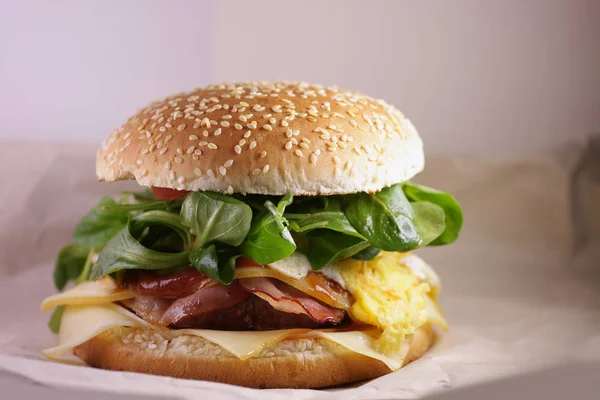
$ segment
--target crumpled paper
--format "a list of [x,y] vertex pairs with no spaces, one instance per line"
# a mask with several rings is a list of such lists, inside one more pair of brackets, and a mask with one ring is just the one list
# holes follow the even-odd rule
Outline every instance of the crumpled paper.
[[[351,387],[322,390],[258,390],[213,383],[93,369],[85,366],[60,364],[46,360],[40,351],[55,344],[56,338],[46,327],[49,315],[39,313],[39,302],[54,291],[51,277],[54,258],[60,248],[71,240],[72,229],[79,219],[102,195],[133,187],[134,183],[102,184],[94,181],[94,146],[46,144],[4,143],[0,148],[1,185],[0,208],[0,313],[3,322],[0,326],[0,377],[4,383],[23,377],[33,386],[127,395],[149,395],[174,398],[253,399],[325,399],[337,396],[366,399],[411,398],[561,365],[600,360],[600,306],[597,293],[600,285],[600,240],[596,231],[598,214],[580,215],[599,193],[597,164],[582,161],[583,150],[575,147],[518,160],[489,160],[473,157],[428,156],[425,171],[415,180],[454,194],[464,207],[465,223],[461,238],[454,245],[418,250],[420,254],[439,272],[443,283],[441,304],[452,327],[425,356],[395,373]],[[578,180],[570,179],[574,169]]]

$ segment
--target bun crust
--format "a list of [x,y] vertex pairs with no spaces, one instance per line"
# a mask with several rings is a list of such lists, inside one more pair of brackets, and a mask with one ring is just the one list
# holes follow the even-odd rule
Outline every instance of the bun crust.
[[209,190],[227,193],[247,193],[280,195],[289,192],[296,195],[344,194],[364,191],[375,192],[387,186],[407,180],[422,170],[424,163],[422,142],[414,126],[396,109],[383,101],[333,87],[277,81],[212,85],[176,95],[153,103],[141,110],[118,129],[112,132],[97,153],[96,171],[100,180],[111,182],[119,180],[136,179],[140,185],[195,191]]
[[[184,335],[170,341],[149,329],[115,328],[93,338],[74,349],[74,353],[91,366],[105,369],[138,372],[189,379],[205,380],[257,388],[315,388],[341,385],[374,378],[389,373],[390,369],[382,362],[350,351],[335,343],[320,338],[287,339],[263,351],[258,355],[242,361],[217,345],[198,337]],[[434,335],[431,326],[427,324],[417,330],[412,340],[405,364],[418,358],[432,345]]]

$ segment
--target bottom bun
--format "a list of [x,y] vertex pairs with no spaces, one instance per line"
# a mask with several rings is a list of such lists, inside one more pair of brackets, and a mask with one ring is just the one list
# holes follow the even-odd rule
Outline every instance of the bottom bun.
[[[149,329],[123,328],[114,328],[95,337],[75,348],[74,353],[91,366],[110,370],[129,371],[182,378],[212,381],[256,388],[315,388],[341,385],[374,378],[392,372],[383,362],[351,351],[333,342],[320,338],[286,339],[266,349],[252,358],[241,360],[218,345],[200,337],[185,335],[169,340]],[[417,330],[413,337],[408,354],[404,362],[406,364],[420,357],[433,343],[434,334],[430,325],[426,324]]]

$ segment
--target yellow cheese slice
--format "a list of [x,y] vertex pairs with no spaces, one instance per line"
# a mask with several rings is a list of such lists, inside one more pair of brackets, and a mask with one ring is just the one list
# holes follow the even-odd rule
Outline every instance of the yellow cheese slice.
[[51,310],[55,307],[61,305],[89,305],[110,303],[136,297],[135,293],[126,289],[119,288],[112,279],[106,277],[102,279],[94,281],[87,281],[76,286],[66,291],[51,296],[43,300],[41,304],[41,311],[46,312]]
[[59,359],[68,351],[94,337],[110,329],[118,327],[131,327],[142,326],[139,322],[132,318],[117,311],[110,305],[71,305],[66,307],[63,313],[58,338],[58,345],[52,348],[42,351],[49,359]]
[[332,341],[353,352],[381,361],[385,364],[393,371],[399,369],[402,365],[410,347],[409,342],[405,342],[401,345],[400,350],[392,354],[383,354],[377,351],[375,344],[376,338],[364,331],[332,332],[316,330],[312,330],[303,336],[305,337],[318,337]]
[[118,327],[145,327],[154,329],[163,336],[170,339],[180,335],[192,335],[201,337],[222,347],[240,359],[247,359],[259,353],[263,350],[287,338],[298,338],[317,337],[329,340],[342,346],[349,350],[384,362],[392,371],[401,367],[409,347],[406,342],[397,353],[385,355],[377,351],[375,345],[376,336],[367,331],[353,331],[317,330],[295,329],[271,331],[245,331],[241,332],[192,329],[176,330],[170,330],[152,325],[136,316],[121,306],[114,304],[103,305],[70,305],[65,308],[59,334],[57,346],[43,351],[47,357],[53,359],[60,359],[62,355],[71,350],[78,345],[110,329]]
[[261,352],[262,350],[278,343],[285,339],[296,336],[309,331],[309,329],[293,329],[266,331],[222,331],[202,329],[184,329],[180,330],[171,330],[171,334],[175,336],[184,335],[189,335],[198,336],[217,344],[225,349],[240,359],[245,360]]

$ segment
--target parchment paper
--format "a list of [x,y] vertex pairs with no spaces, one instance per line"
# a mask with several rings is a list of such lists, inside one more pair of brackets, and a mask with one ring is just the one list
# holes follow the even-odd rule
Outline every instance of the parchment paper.
[[[102,184],[94,182],[94,145],[46,145],[22,143],[1,143],[0,150],[0,315],[0,376],[3,382],[23,376],[33,384],[52,388],[189,398],[240,398],[264,400],[274,398],[323,399],[342,394],[346,398],[410,398],[563,364],[600,360],[600,309],[598,301],[600,284],[600,243],[592,224],[585,224],[586,241],[575,254],[570,172],[580,164],[581,149],[574,147],[521,160],[487,160],[470,157],[428,156],[426,170],[417,180],[456,195],[465,210],[465,226],[459,241],[451,246],[423,249],[418,252],[440,273],[443,284],[441,303],[452,327],[424,357],[397,372],[354,387],[323,390],[255,390],[219,384],[92,369],[88,367],[60,364],[45,360],[40,351],[53,345],[56,339],[45,327],[49,315],[39,313],[39,302],[54,291],[51,280],[53,260],[59,249],[70,240],[72,229],[78,220],[103,194],[114,193],[132,184]],[[586,187],[586,204],[600,204],[598,182],[587,178],[578,184]],[[586,206],[576,205],[578,211]]]

